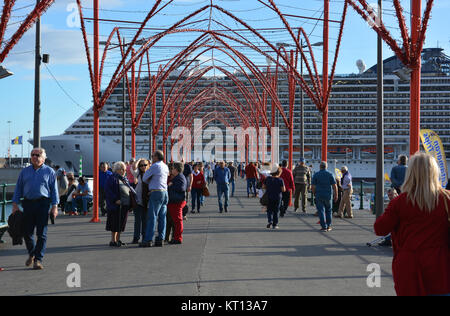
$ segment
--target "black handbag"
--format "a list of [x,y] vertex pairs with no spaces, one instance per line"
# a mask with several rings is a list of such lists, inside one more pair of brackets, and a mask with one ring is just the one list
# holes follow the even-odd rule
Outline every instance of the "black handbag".
[[262,198],[260,198],[260,204],[264,206],[268,206],[269,202],[268,194],[267,191],[263,194]]

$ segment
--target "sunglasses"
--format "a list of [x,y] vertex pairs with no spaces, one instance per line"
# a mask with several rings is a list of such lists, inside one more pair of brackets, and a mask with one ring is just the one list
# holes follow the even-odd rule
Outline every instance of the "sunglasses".
[[138,167],[147,167],[149,165],[146,164],[145,165],[141,165]]
[[31,154],[31,157],[39,157],[42,155],[40,154]]

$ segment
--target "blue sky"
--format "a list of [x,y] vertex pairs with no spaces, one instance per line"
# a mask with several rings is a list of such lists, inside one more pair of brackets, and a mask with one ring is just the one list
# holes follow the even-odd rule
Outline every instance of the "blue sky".
[[[91,106],[92,97],[85,53],[80,30],[70,24],[74,15],[73,0],[56,0],[55,4],[42,16],[42,53],[50,54],[50,63],[48,68],[71,98],[62,91],[45,66],[42,67],[41,98],[42,96],[41,131],[42,136],[56,135],[61,133]],[[34,28],[31,28],[7,58],[3,65],[15,75],[0,81],[1,106],[3,114],[0,118],[0,157],[6,154],[9,141],[7,121],[11,121],[11,138],[21,135],[27,138],[27,131],[32,130],[33,122],[34,80]],[[353,10],[349,8],[337,70],[337,74],[357,73],[356,60],[363,59],[369,68],[376,62],[376,34]],[[255,0],[213,0],[215,4],[231,10],[236,15],[256,28],[281,26],[280,22],[271,11],[262,9],[262,5]],[[141,21],[154,1],[142,0],[100,0],[101,8],[101,18]],[[426,47],[434,47],[439,44],[450,55],[450,40],[448,14],[450,7],[450,0],[436,0],[427,35]],[[148,24],[153,27],[165,27],[180,19],[187,13],[208,4],[210,0],[179,0]],[[283,13],[320,17],[320,9],[323,4],[321,0],[277,0]],[[311,34],[311,42],[320,41],[321,30],[320,23],[316,28],[312,22],[304,24],[304,20],[290,19],[291,26],[303,25],[306,31]],[[331,0],[331,19],[339,20],[343,1]],[[392,32],[399,38],[394,21],[386,15],[386,24],[392,27]],[[151,54],[152,58],[162,58],[167,55],[168,51],[156,50]],[[34,0],[17,0],[16,9],[35,2]],[[101,24],[101,34],[106,36],[113,24]],[[113,69],[112,65],[118,58],[111,56],[109,68],[104,69],[107,76]],[[217,21],[225,21],[224,15],[214,11],[213,15]],[[13,146],[12,155],[20,155],[21,146]],[[27,10],[22,10],[12,15],[17,21]],[[174,36],[165,43],[181,42],[180,37]],[[85,0],[82,4],[87,8],[92,8],[92,0]],[[392,53],[386,45],[384,52],[385,57],[390,57]],[[384,1],[385,9],[392,9],[391,1]],[[410,0],[402,0],[408,13]],[[92,35],[92,25],[87,23],[88,33]],[[127,37],[131,37],[132,31],[124,31]],[[331,39],[336,37],[336,30],[332,30]],[[335,41],[331,40],[330,48],[334,50]],[[233,22],[227,22],[231,28],[237,25]],[[92,16],[86,8],[85,16]],[[202,17],[207,17],[210,12],[206,12]],[[271,39],[276,41],[275,34]],[[322,59],[318,56],[319,64]]]

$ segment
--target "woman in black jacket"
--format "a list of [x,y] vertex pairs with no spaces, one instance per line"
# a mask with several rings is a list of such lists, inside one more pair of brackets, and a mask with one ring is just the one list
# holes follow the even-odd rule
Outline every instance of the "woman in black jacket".
[[113,175],[108,178],[105,185],[105,190],[107,206],[107,217],[106,230],[111,232],[111,238],[110,247],[118,247],[125,246],[127,245],[120,240],[121,233],[124,232],[127,222],[128,212],[132,210],[132,195],[136,198],[136,193],[125,176],[126,174],[126,165],[122,162],[115,162],[113,169]]
[[179,163],[174,163],[171,172],[171,177],[169,181],[168,186],[169,202],[167,207],[170,215],[172,218],[174,226],[174,239],[169,243],[174,244],[182,244],[183,220],[183,216],[182,211],[186,203],[185,197],[186,195],[187,182],[185,177],[183,174],[183,164]]

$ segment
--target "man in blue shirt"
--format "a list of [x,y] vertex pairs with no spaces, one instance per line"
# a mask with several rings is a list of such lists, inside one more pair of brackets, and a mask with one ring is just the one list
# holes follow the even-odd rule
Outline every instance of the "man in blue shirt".
[[[31,151],[31,161],[32,165],[22,170],[17,181],[13,198],[13,213],[20,211],[19,206],[23,197],[22,205],[24,216],[24,238],[29,255],[25,265],[29,267],[34,263],[33,268],[36,270],[44,269],[42,263],[46,247],[48,218],[50,212],[55,219],[58,214],[58,207],[59,201],[56,177],[55,171],[44,164],[46,157],[46,153],[44,149],[36,148]],[[37,243],[34,240],[34,230],[36,227]]]
[[392,168],[391,172],[391,176],[392,188],[394,188],[397,192],[399,195],[401,192],[401,186],[402,186],[405,179],[407,168],[407,157],[404,155],[399,155],[398,165]]
[[112,175],[112,172],[108,170],[108,165],[106,162],[102,162],[101,164],[100,162],[99,175],[99,206],[101,210],[101,215],[105,217],[106,211],[106,206],[105,187],[106,181],[108,177]]
[[326,232],[332,230],[331,226],[332,214],[332,205],[331,200],[333,196],[334,201],[337,201],[337,186],[336,181],[332,173],[327,170],[327,162],[320,162],[320,171],[315,173],[313,177],[312,184],[312,191],[315,195],[316,201],[316,205],[322,228],[321,231]]
[[[229,196],[229,185],[231,177],[231,173],[229,169],[225,167],[225,162],[223,161],[215,168],[214,177],[217,185],[217,189],[219,208],[219,212],[222,213],[223,211],[228,212]],[[222,203],[222,195],[224,195],[224,206]]]
[[74,193],[74,203],[72,203],[72,212],[76,213],[76,210],[78,202],[81,201],[82,205],[82,211],[84,216],[88,215],[87,214],[88,207],[88,203],[92,202],[93,198],[92,191],[85,179],[84,177],[80,177],[78,180],[79,184],[78,184],[76,193]]

